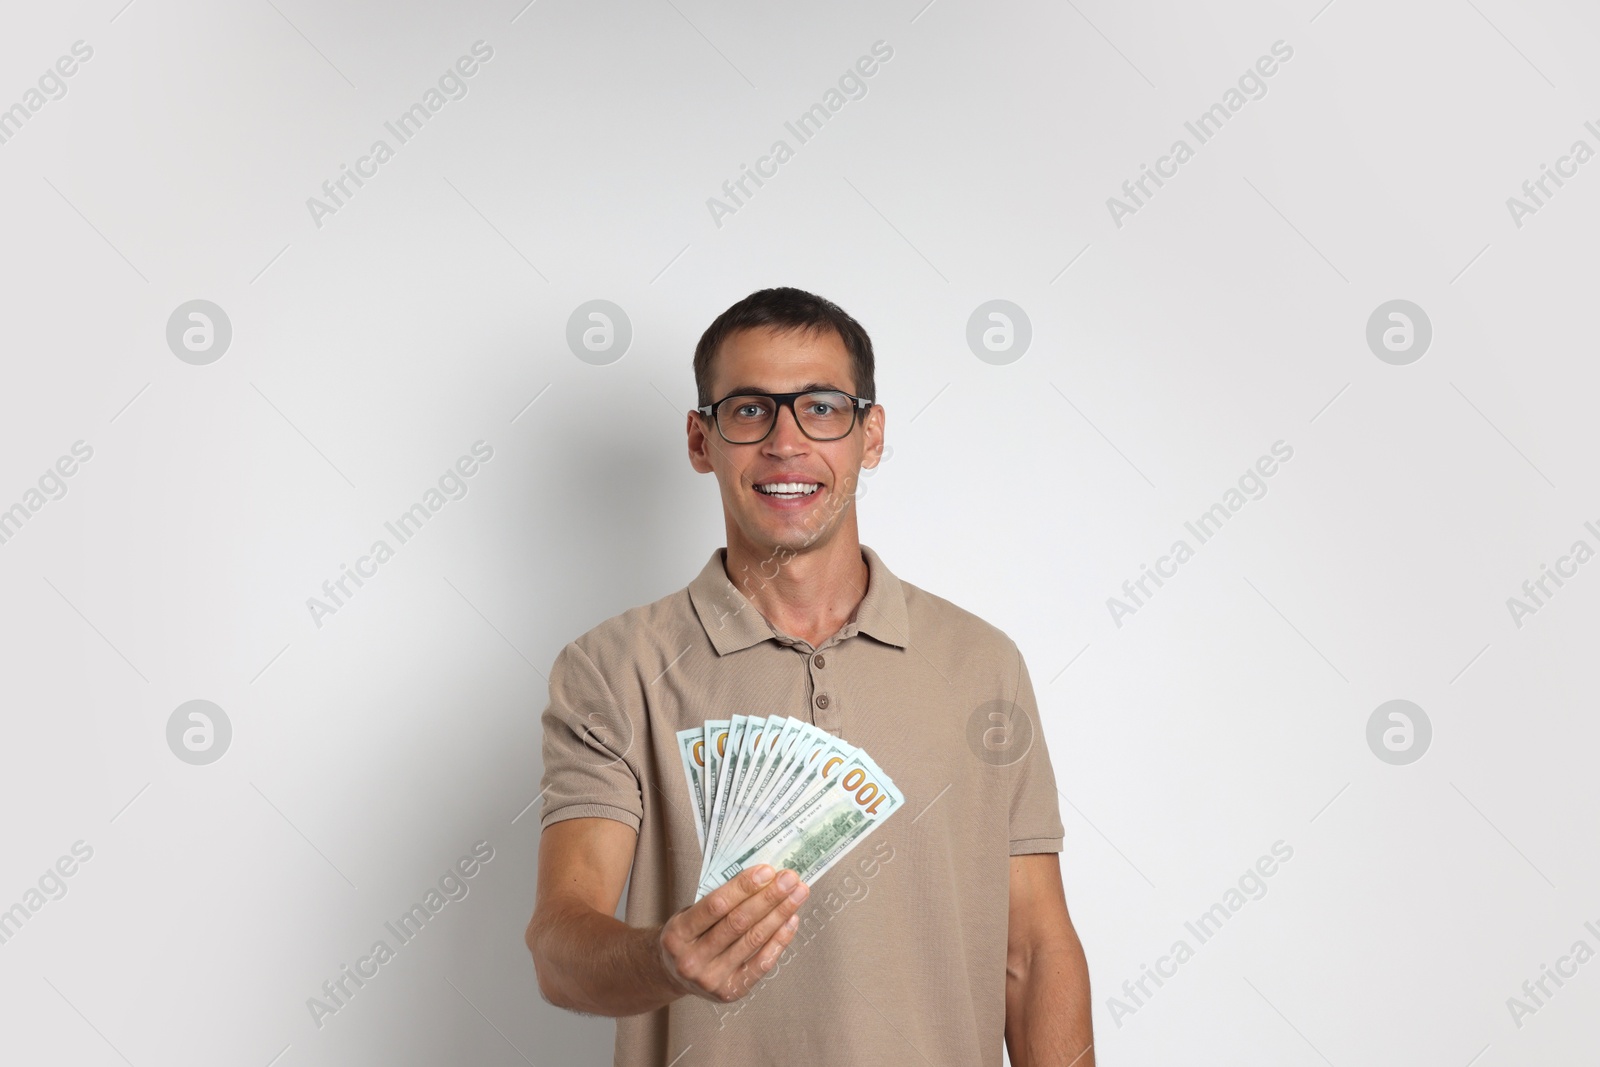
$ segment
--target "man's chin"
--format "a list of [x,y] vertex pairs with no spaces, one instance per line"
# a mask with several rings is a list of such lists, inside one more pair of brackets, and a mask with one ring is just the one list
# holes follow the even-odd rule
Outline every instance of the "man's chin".
[[756,529],[746,531],[748,539],[760,549],[764,556],[790,556],[817,549],[831,540],[838,526],[837,517],[819,528],[798,521],[791,524],[763,523]]

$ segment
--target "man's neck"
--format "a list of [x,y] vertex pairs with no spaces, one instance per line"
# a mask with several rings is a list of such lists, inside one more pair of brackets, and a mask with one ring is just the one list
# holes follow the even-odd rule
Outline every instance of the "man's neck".
[[868,588],[869,572],[854,530],[840,530],[826,544],[811,546],[804,550],[763,549],[730,536],[723,564],[730,581],[742,592],[777,631],[801,639],[815,649],[840,630],[856,611]]

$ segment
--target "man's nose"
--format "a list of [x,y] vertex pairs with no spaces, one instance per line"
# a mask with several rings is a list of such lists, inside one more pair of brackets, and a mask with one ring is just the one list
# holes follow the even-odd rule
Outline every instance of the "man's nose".
[[806,451],[810,441],[800,429],[791,405],[781,405],[775,416],[776,424],[766,442],[769,451],[787,454]]

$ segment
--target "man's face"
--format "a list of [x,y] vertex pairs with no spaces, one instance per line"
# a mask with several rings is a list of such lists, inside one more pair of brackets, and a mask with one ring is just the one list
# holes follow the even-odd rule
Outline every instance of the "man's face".
[[[828,543],[840,528],[854,528],[853,502],[861,468],[875,468],[883,451],[884,410],[878,404],[858,415],[853,430],[840,440],[818,442],[804,436],[788,406],[779,409],[772,430],[762,442],[736,445],[725,441],[711,421],[691,412],[688,422],[690,463],[701,473],[714,472],[720,485],[730,541],[738,535],[753,549],[767,553],[780,549],[799,551]],[[782,393],[818,388],[835,389],[857,396],[852,361],[842,339],[836,332],[785,331],[761,328],[741,331],[727,337],[713,359],[711,401],[742,391]],[[765,493],[760,487],[784,483],[816,486],[815,491],[790,499]]]

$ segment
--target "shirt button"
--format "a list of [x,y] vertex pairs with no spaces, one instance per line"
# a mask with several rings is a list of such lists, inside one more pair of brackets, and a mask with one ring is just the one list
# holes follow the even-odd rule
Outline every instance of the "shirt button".
[[813,656],[813,663],[818,668],[824,668],[826,664],[825,657],[820,653]]
[[820,694],[816,696],[815,701],[816,706],[820,709],[826,709],[829,705],[830,701],[828,696],[825,694]]

